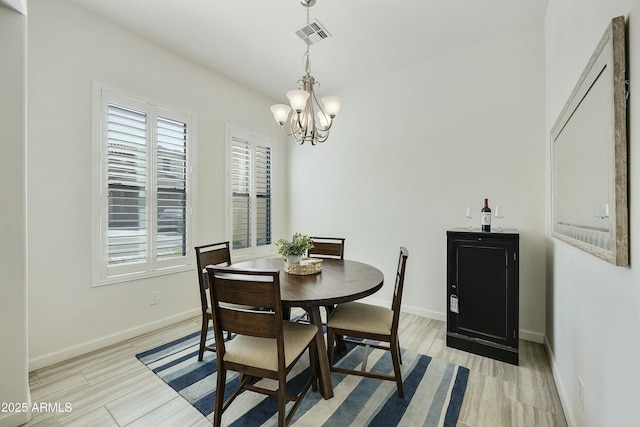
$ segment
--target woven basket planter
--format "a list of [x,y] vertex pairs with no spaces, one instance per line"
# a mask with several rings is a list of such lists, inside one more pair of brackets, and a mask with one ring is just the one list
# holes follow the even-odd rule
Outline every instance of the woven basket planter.
[[320,273],[322,270],[322,259],[308,258],[303,258],[300,262],[300,264],[289,264],[285,258],[284,263],[284,269],[286,273],[297,275],[310,275]]

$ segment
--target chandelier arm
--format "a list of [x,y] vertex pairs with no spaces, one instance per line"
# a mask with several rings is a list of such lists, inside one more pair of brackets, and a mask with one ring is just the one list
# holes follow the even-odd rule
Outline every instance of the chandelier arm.
[[297,140],[300,133],[301,128],[302,130],[302,125],[299,120],[299,116],[300,116],[298,113],[294,112],[291,117],[289,125],[290,131],[290,135],[292,135]]
[[311,88],[310,93],[311,95],[306,107],[307,123],[307,133],[311,135],[312,140],[316,139],[317,128],[314,108],[313,101],[314,100],[310,98],[315,98],[313,88]]
[[295,115],[296,121],[295,119],[296,128],[296,132],[300,131],[305,128],[304,120],[305,114],[304,112],[300,113],[296,113]]
[[[323,136],[321,135],[315,140],[317,143],[321,143],[325,142],[328,138],[329,134],[328,133]],[[314,144],[312,145],[317,145],[315,144]]]
[[304,110],[300,114],[295,112],[292,114],[289,125],[290,131],[289,135],[293,137],[295,141],[298,145],[302,145],[305,141],[310,140],[305,133],[305,122],[304,117],[306,113]]
[[[318,107],[319,111],[324,117],[326,121],[327,125],[326,126],[321,123],[321,127],[317,127],[326,131],[330,129],[333,122],[333,119],[327,114],[315,95],[315,91],[312,89],[310,92],[311,96],[310,96]],[[319,86],[319,82],[315,82],[318,84]],[[315,119],[314,122],[315,124]]]

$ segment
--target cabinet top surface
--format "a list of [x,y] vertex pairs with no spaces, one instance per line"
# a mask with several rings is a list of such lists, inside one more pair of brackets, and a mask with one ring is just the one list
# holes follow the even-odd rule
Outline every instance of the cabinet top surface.
[[489,232],[483,232],[479,227],[477,228],[460,227],[447,230],[447,234],[456,233],[466,234],[471,235],[479,235],[486,236],[497,237],[501,235],[519,235],[519,231],[516,229],[505,229],[507,228],[501,230],[493,229]]

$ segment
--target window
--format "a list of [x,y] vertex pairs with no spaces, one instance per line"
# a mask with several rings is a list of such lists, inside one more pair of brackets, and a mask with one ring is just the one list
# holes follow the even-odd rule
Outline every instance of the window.
[[96,129],[94,173],[94,284],[104,284],[176,271],[190,265],[189,253],[191,200],[190,183],[191,172],[190,131],[192,119],[187,115],[102,88],[96,87],[94,104]]
[[271,253],[273,249],[272,240],[273,218],[273,140],[268,138],[245,131],[227,127],[227,230],[234,256],[247,256]]

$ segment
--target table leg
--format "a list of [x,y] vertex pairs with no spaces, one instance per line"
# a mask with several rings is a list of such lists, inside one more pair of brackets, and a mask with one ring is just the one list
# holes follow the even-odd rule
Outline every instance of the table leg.
[[327,353],[327,348],[325,342],[322,322],[318,305],[308,308],[310,322],[318,327],[318,331],[316,335],[316,343],[318,351],[317,352],[321,392],[325,399],[329,399],[333,397],[333,389],[330,374],[330,370],[329,361]]

